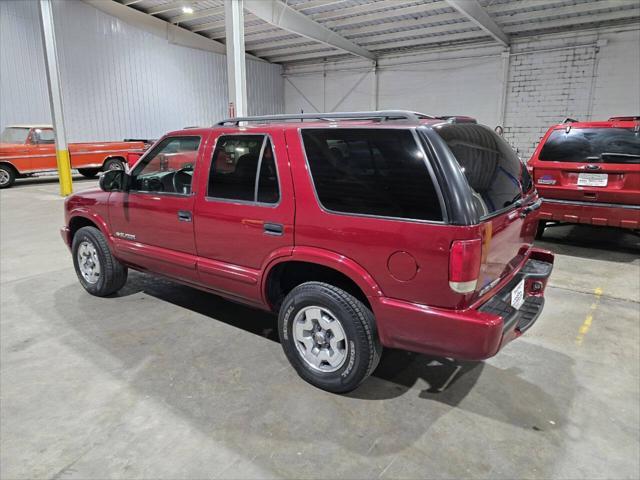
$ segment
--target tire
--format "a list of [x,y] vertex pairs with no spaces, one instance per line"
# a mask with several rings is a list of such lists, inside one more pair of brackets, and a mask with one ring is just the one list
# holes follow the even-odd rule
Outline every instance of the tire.
[[113,158],[105,161],[103,168],[104,171],[113,170],[123,170],[125,169],[124,165],[125,165],[123,160],[118,158]]
[[542,220],[541,219],[538,223],[536,232],[535,239],[538,240],[542,239],[546,226],[547,222]]
[[0,188],[8,188],[12,186],[15,181],[16,177],[16,173],[14,169],[10,166],[4,165],[0,165]]
[[[378,337],[373,314],[364,304],[346,291],[325,283],[315,282],[308,282],[295,287],[285,298],[280,309],[278,322],[280,339],[285,354],[292,365],[302,379],[319,388],[334,393],[345,393],[353,390],[371,374],[379,362],[382,350]],[[333,359],[318,362],[318,357]],[[321,326],[325,327],[319,331],[314,330]],[[313,355],[318,351],[322,355]],[[306,340],[300,341],[303,336]]]
[[87,178],[94,178],[100,171],[100,169],[96,168],[88,168],[86,169],[78,169],[78,172],[82,175]]
[[[83,227],[75,233],[72,243],[72,253],[75,270],[80,282],[87,292],[93,295],[101,297],[111,295],[123,287],[127,279],[128,270],[112,255],[104,235],[96,227]],[[86,261],[98,266],[97,273],[95,269],[81,264],[79,257],[83,257]],[[87,275],[90,271],[94,271],[94,275]]]

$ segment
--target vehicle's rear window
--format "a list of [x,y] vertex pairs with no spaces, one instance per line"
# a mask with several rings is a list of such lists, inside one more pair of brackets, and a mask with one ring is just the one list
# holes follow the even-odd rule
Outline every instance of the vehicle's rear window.
[[409,130],[389,129],[341,129],[302,129],[303,142],[317,195],[322,206],[330,211],[346,213],[421,220],[441,221],[443,217],[439,199],[427,166],[427,160]]
[[629,128],[570,128],[568,132],[564,129],[553,131],[543,146],[539,155],[540,161],[580,162],[589,163],[640,163],[640,131]]
[[509,207],[522,197],[523,192],[527,192],[531,187],[531,180],[524,164],[520,160],[514,150],[504,140],[488,127],[476,124],[445,124],[434,127],[437,133],[442,137],[457,160],[471,188],[477,213],[482,217],[489,215]]

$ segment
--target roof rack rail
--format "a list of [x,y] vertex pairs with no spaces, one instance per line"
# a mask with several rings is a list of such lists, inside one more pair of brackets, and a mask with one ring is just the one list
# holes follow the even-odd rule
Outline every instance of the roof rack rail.
[[568,117],[564,119],[562,123],[573,123],[578,122],[578,120]]
[[629,116],[618,116],[611,117],[607,120],[609,121],[636,121],[640,120],[640,115],[636,116],[633,115]]
[[400,110],[390,110],[386,111],[341,112],[315,113],[287,114],[256,116],[227,118],[217,123],[216,126],[234,125],[238,126],[240,122],[278,122],[296,120],[321,120],[325,121],[346,120],[375,120],[380,121],[403,120],[413,123],[419,123],[419,119],[432,118],[437,118],[422,113]]

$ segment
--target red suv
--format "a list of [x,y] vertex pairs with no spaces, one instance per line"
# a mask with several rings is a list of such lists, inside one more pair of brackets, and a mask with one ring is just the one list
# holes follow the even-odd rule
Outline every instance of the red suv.
[[73,195],[65,203],[66,224],[61,233],[71,252],[79,281],[90,294],[106,297],[124,286],[128,268],[151,272],[206,291],[278,314],[280,338],[285,354],[303,379],[332,393],[352,390],[375,369],[383,346],[463,359],[486,359],[530,327],[542,311],[545,286],[552,269],[553,254],[532,247],[540,201],[526,169],[509,146],[490,129],[463,117],[437,118],[405,111],[387,111],[237,118],[223,121],[213,128],[194,128],[169,133],[155,144],[128,172],[108,172],[101,177],[100,189]]
[[640,117],[614,117],[605,122],[578,122],[570,119],[549,129],[538,146],[528,164],[536,185],[544,201],[541,210],[538,237],[542,237],[545,227],[550,223],[580,223],[623,228],[640,231]]

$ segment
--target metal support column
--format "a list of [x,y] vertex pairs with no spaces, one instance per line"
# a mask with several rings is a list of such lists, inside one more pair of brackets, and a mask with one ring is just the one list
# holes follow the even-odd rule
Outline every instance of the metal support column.
[[70,159],[66,137],[62,101],[62,94],[58,63],[58,58],[51,0],[39,0],[40,21],[45,55],[46,72],[49,94],[51,112],[55,136],[56,155],[60,186],[60,192],[62,196],[67,196],[73,192]]
[[239,116],[242,117],[247,116],[247,100],[244,31],[244,21],[243,0],[225,0],[225,25],[227,56],[227,65],[229,100],[229,117]]

